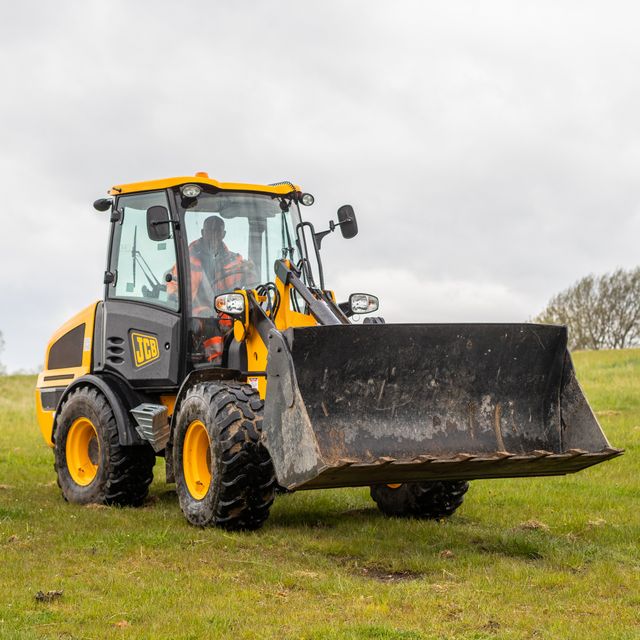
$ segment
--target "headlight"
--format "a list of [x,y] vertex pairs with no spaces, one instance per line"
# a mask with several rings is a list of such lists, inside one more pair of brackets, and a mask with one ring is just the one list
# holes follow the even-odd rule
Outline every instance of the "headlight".
[[309,193],[302,193],[299,198],[300,203],[305,206],[309,206],[313,205],[315,200],[313,195]]
[[363,314],[370,313],[377,310],[379,307],[379,301],[377,297],[369,294],[359,293],[350,294],[349,301],[350,308],[353,314]]
[[195,184],[187,184],[182,187],[181,190],[183,197],[191,199],[196,198],[200,195],[201,191],[201,187]]
[[219,295],[215,299],[215,308],[217,312],[235,316],[244,314],[245,308],[245,297],[241,294],[233,293]]

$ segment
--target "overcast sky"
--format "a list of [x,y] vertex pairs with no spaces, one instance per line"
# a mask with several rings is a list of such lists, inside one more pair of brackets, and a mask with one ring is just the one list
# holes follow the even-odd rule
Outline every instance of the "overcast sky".
[[387,321],[524,321],[539,312],[552,295],[587,274],[637,266],[640,261],[640,37],[640,10],[634,2],[395,2],[297,1],[229,2],[1,1],[0,42],[0,183],[2,187],[0,250],[0,328],[7,343],[0,359],[11,371],[40,365],[50,334],[71,315],[101,296],[108,223],[90,204],[114,184],[206,171],[219,180],[254,182],[294,181],[316,196],[316,205],[305,211],[320,228],[343,203],[354,205],[361,233],[349,242],[336,233],[323,242],[326,282],[343,296],[354,290],[379,294]]

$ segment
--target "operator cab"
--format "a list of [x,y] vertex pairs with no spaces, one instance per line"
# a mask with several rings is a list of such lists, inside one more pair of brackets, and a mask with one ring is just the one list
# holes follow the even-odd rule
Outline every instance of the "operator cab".
[[[174,388],[193,367],[217,365],[227,366],[224,344],[232,340],[232,318],[215,312],[215,296],[238,289],[256,289],[263,298],[265,307],[274,307],[277,299],[274,266],[276,259],[288,259],[294,264],[299,260],[299,249],[295,247],[294,234],[300,220],[295,187],[289,184],[274,186],[226,185],[201,177],[189,178],[115,187],[108,268],[105,277],[105,296],[99,324],[104,330],[103,339],[95,341],[94,359],[97,369],[118,373],[140,388]],[[133,360],[124,356],[129,349],[134,353]]]

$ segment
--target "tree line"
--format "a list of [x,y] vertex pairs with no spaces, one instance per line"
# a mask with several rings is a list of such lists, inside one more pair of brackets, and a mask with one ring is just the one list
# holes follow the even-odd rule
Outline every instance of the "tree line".
[[640,346],[640,267],[630,270],[619,269],[600,276],[591,275],[584,277],[568,288],[554,296],[543,311],[534,318],[534,322],[566,325],[569,330],[569,348],[584,350],[617,349]]

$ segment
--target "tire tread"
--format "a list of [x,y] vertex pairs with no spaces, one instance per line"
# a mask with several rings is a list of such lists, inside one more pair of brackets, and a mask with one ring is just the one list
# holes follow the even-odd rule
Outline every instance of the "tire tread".
[[66,456],[56,445],[54,466],[58,483],[66,501],[121,506],[140,506],[148,495],[149,487],[153,479],[153,469],[155,462],[155,454],[149,445],[129,446],[122,446],[119,442],[117,425],[113,411],[104,395],[93,387],[83,386],[72,391],[60,409],[57,420],[65,417],[65,410],[72,411],[74,404],[83,402],[90,406],[97,415],[99,424],[93,426],[101,430],[107,451],[107,460],[106,477],[94,487],[91,496],[82,488],[79,493],[76,485],[61,481],[61,473],[65,470]]
[[464,481],[434,481],[432,482],[424,482],[406,483],[395,489],[391,488],[386,485],[373,485],[370,490],[371,496],[382,513],[388,516],[427,519],[440,519],[450,517],[462,504],[470,483]]
[[181,506],[188,520],[194,524],[219,526],[229,530],[253,530],[261,527],[268,517],[270,507],[273,502],[277,481],[269,453],[261,442],[261,432],[263,403],[256,390],[247,384],[232,382],[207,382],[195,385],[187,393],[183,402],[187,402],[190,397],[200,398],[212,411],[212,420],[216,429],[220,460],[217,493],[212,514],[203,514],[194,509],[194,501],[185,487],[180,489]]

